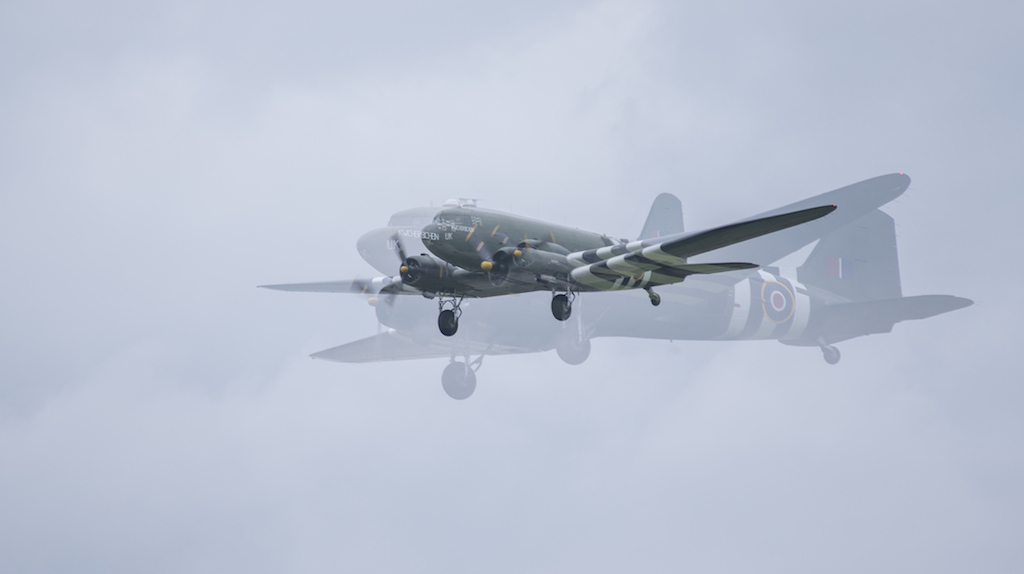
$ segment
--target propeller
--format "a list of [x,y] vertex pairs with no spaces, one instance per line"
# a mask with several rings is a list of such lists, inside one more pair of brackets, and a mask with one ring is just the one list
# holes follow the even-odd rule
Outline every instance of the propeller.
[[400,264],[405,264],[406,256],[403,244],[400,236],[398,232],[394,232],[390,237],[393,242],[395,246],[395,251],[398,256],[400,260]]
[[[395,232],[390,237],[394,244],[394,250],[399,260],[400,267],[399,272],[400,281],[391,283],[388,287],[401,289],[402,284],[407,278],[410,270],[408,266],[406,253],[399,233]],[[381,301],[389,307],[393,307],[394,302],[397,295],[394,291],[384,296]]]

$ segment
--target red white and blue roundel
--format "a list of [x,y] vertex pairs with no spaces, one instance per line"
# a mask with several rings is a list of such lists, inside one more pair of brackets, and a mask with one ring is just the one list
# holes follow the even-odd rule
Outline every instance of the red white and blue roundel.
[[795,308],[793,293],[787,286],[777,281],[767,281],[762,285],[761,296],[765,317],[770,321],[777,324],[789,321],[793,316]]

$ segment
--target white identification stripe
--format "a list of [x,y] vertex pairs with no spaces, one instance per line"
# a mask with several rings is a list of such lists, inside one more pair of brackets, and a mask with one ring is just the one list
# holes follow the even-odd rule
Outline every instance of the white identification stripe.
[[[762,313],[762,321],[760,326],[756,333],[750,338],[755,339],[765,339],[769,338],[776,328],[776,324],[769,320],[765,316],[765,311],[762,304],[758,306],[757,312]],[[760,269],[759,268],[758,273],[765,282],[777,282],[776,277]],[[762,291],[756,294],[759,302],[761,298],[763,292],[763,284],[761,287]]]
[[643,274],[640,283],[636,286],[639,288],[643,288],[647,285],[650,280],[652,275],[652,271],[648,271]]
[[670,266],[686,263],[684,258],[677,257],[670,254],[666,253],[661,249],[661,245],[655,245],[644,249],[640,252],[642,256],[662,264]]
[[625,255],[621,255],[608,260],[607,265],[609,269],[617,273],[628,275],[636,275],[644,272],[650,270],[650,266],[642,266],[627,259],[630,254]]
[[734,285],[734,303],[729,325],[725,332],[720,338],[725,339],[733,339],[739,336],[746,324],[750,315],[751,309],[751,284],[750,280],[744,280]]
[[598,277],[592,273],[589,266],[574,269],[569,273],[574,280],[599,290],[612,290],[617,288],[619,281],[614,282]]
[[806,293],[806,288],[802,284],[798,283],[793,279],[789,279],[795,291],[794,296],[794,304],[795,308],[791,326],[784,339],[800,339],[808,325],[811,311],[810,298]]
[[797,269],[792,267],[780,267],[778,276],[785,279],[789,280],[795,287],[797,283]]

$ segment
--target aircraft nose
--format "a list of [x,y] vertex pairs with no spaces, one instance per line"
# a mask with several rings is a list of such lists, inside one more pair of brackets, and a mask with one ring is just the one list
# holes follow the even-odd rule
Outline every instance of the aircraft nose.
[[385,227],[371,230],[360,237],[357,241],[357,250],[364,260],[375,268],[378,272],[388,275],[393,275],[400,264],[400,258],[397,241],[401,241],[402,247],[407,254],[416,254],[424,251],[423,246],[420,241],[420,234],[415,228],[401,227]]
[[430,245],[435,244],[441,240],[440,228],[435,223],[430,223],[422,229],[421,239],[425,245]]

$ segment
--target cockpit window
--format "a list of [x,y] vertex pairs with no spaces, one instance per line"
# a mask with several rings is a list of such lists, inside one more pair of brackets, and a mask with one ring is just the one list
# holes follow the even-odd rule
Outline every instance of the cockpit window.
[[481,224],[481,220],[479,216],[473,215],[445,213],[442,212],[434,218],[434,224],[443,229],[455,231],[470,231],[472,228]]

